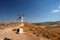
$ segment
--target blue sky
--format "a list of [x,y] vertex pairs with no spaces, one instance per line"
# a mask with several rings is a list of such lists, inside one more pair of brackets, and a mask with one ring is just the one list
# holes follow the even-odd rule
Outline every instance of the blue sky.
[[[0,0],[0,22],[13,22],[18,21],[17,18],[18,18],[17,13],[18,12],[22,11],[24,14],[24,21],[31,22],[42,22],[55,21],[60,21],[60,0]],[[22,14],[21,12],[20,14]]]

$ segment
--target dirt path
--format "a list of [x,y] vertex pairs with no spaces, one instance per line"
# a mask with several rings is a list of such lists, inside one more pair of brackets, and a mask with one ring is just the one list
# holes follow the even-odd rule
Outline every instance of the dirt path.
[[0,40],[4,40],[5,36],[7,38],[9,38],[13,40],[40,40],[40,38],[39,38],[33,34],[25,32],[20,34],[16,34],[16,32],[9,30],[5,30],[7,29],[3,30],[0,30]]
[[16,34],[16,32],[11,30],[12,29],[3,29],[5,30],[0,30],[0,40],[4,40],[4,38],[8,38],[14,40],[48,40],[44,38],[40,38],[33,34],[26,32],[24,32],[20,34]]
[[11,33],[13,34],[6,34],[6,37],[14,40],[39,40],[41,39],[36,36],[32,34],[27,33],[17,34]]

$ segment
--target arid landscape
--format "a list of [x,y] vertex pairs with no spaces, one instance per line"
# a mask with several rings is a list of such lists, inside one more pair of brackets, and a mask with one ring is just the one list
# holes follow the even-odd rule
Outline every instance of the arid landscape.
[[0,40],[4,40],[4,38],[7,38],[13,40],[60,40],[60,30],[59,32],[60,28],[60,23],[54,24],[42,24],[32,23],[24,22],[24,24],[25,24],[23,28],[24,30],[24,32],[20,34],[16,34],[16,29],[13,28],[20,26],[19,25],[21,24],[18,22],[3,22],[1,23],[0,24]]
[[60,40],[60,0],[0,0],[0,40]]

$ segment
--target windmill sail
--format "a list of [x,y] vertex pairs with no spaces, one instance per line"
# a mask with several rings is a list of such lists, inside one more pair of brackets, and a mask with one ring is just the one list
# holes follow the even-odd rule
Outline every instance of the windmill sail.
[[23,21],[24,12],[22,15],[18,13],[17,12],[18,17],[19,15],[18,20],[20,20],[20,22],[24,22]]

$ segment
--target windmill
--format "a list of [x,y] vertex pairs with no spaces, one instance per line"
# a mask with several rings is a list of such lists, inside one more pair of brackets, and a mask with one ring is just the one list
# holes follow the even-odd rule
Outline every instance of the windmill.
[[18,20],[20,20],[20,22],[24,22],[23,19],[24,21],[23,15],[24,17],[24,13],[22,14],[17,13],[18,17],[19,15]]
[[18,20],[20,20],[21,24],[19,25],[16,33],[23,33],[23,28],[22,28],[24,25],[23,21],[24,23],[23,18],[24,14],[21,14],[17,13],[19,17],[18,16]]

